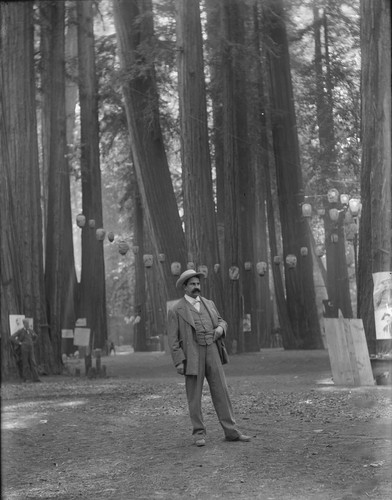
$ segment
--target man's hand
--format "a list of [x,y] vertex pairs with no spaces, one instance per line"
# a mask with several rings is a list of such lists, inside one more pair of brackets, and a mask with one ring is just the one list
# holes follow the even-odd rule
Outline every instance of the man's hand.
[[176,369],[178,374],[183,375],[184,375],[184,363],[179,363],[181,364],[176,365]]
[[222,327],[220,326],[219,326],[215,329],[214,334],[214,342],[219,339],[223,335],[224,331]]

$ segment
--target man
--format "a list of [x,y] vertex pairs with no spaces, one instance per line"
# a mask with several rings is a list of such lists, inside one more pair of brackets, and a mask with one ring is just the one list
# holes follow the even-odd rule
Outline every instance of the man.
[[218,339],[226,334],[227,324],[220,316],[213,302],[200,296],[200,277],[205,274],[192,270],[188,270],[181,274],[176,284],[177,288],[183,288],[185,295],[168,311],[168,339],[173,361],[178,373],[185,376],[185,385],[190,417],[193,428],[194,443],[198,446],[205,446],[206,430],[202,414],[201,401],[204,377],[208,382],[212,399],[219,421],[223,429],[227,441],[250,441],[250,437],[242,434],[237,428],[234,416],[223,369],[216,343]]
[[34,352],[34,343],[38,335],[33,330],[29,328],[29,321],[25,318],[23,321],[23,328],[19,329],[11,336],[11,340],[16,346],[20,346],[22,365],[22,379],[25,383],[31,374],[32,382],[41,382],[38,375]]

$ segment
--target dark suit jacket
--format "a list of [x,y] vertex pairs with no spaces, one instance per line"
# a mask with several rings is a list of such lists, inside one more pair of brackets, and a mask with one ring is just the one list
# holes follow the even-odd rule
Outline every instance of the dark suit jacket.
[[[175,366],[182,362],[185,362],[185,375],[198,375],[199,350],[196,338],[195,324],[187,302],[185,298],[182,298],[172,306],[168,313],[168,340],[173,362]],[[223,328],[223,336],[225,336],[227,328],[227,323],[222,319],[213,302],[203,297],[199,297],[209,312],[212,320],[214,329],[220,326]]]

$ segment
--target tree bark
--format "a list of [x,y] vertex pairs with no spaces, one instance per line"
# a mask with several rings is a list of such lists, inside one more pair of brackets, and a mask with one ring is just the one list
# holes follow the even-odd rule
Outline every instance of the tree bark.
[[[268,0],[265,7],[265,13],[269,22],[269,34],[274,44],[274,53],[270,52],[271,81],[273,112],[273,120],[272,125],[275,161],[277,172],[278,193],[283,242],[283,253],[287,302],[291,325],[297,339],[299,348],[309,349],[322,347],[320,328],[317,312],[313,279],[313,266],[311,253],[304,260],[300,254],[300,247],[310,248],[310,241],[306,221],[302,219],[300,208],[303,197],[302,172],[300,167],[299,150],[290,70],[290,66],[287,37],[284,19],[283,5],[281,0],[274,1]],[[286,261],[287,255],[294,255],[297,259],[296,267],[290,268]]]
[[43,371],[50,373],[56,372],[58,361],[54,355],[47,326],[44,285],[42,231],[42,216],[40,204],[40,186],[38,158],[33,33],[33,4],[29,2],[0,3],[1,44],[0,55],[1,151],[0,155],[1,191],[0,195],[1,247],[1,310],[2,374],[6,378],[12,365],[9,347],[9,314],[23,314],[34,319],[34,328],[40,336],[35,348],[37,361]]
[[177,4],[177,53],[180,123],[180,134],[181,146],[185,233],[189,260],[195,263],[197,268],[201,265],[207,265],[207,276],[202,283],[202,290],[203,294],[213,299],[217,304],[221,304],[221,283],[218,274],[214,272],[214,264],[219,262],[217,233],[212,185],[211,164],[207,123],[206,97],[204,71],[202,37],[199,6],[199,0],[179,0]]
[[154,267],[159,276],[159,280],[163,287],[162,308],[166,309],[166,301],[179,297],[180,292],[174,287],[178,277],[170,275],[170,262],[179,262],[185,270],[186,254],[185,239],[171,181],[159,120],[158,97],[153,63],[145,59],[149,51],[145,49],[153,35],[152,8],[150,0],[139,2],[135,0],[126,1],[114,0],[113,4],[115,24],[119,47],[120,60],[124,76],[123,89],[133,160],[145,218],[151,237],[155,263],[160,252],[165,254],[166,261],[161,265]]
[[358,295],[358,315],[362,318],[370,352],[375,353],[378,349],[375,330],[372,273],[385,271],[392,272],[392,235],[391,202],[392,198],[391,169],[392,160],[391,155],[391,6],[389,0],[374,2],[370,0],[361,0],[361,39],[362,61],[361,75],[362,109],[362,142],[361,193],[362,207],[359,238]]
[[[95,63],[93,20],[93,2],[89,0],[77,3],[78,34],[79,78],[79,91],[81,130],[81,170],[83,209],[87,222],[82,229],[82,265],[80,289],[80,308],[79,317],[87,318],[87,326],[91,329],[90,346],[94,348],[104,348],[107,340],[107,328],[105,276],[103,249],[103,241],[97,241],[95,229],[103,227],[101,181],[99,146],[98,104],[98,98]],[[90,219],[96,221],[93,228],[89,224]]]

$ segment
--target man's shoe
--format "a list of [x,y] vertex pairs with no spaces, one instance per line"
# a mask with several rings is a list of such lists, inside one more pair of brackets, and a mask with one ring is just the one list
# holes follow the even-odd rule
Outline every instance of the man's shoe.
[[196,446],[200,447],[205,446],[206,442],[204,437],[200,437],[200,438],[195,439],[195,441],[194,441]]
[[238,436],[234,438],[230,438],[226,437],[226,440],[231,441],[236,441],[247,442],[251,441],[251,437],[243,434],[239,434]]

